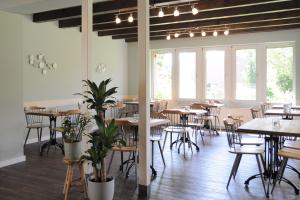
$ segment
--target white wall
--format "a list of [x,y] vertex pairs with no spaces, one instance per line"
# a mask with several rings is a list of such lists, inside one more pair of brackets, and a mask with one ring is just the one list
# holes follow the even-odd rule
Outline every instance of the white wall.
[[[299,67],[300,59],[300,29],[296,29],[292,30],[281,31],[271,32],[266,32],[243,34],[238,34],[226,36],[199,38],[174,39],[169,41],[163,40],[151,41],[151,49],[164,49],[171,48],[194,47],[201,47],[218,46],[231,45],[250,44],[265,43],[276,42],[291,41],[295,41],[295,45],[296,53],[295,57],[296,73],[296,77],[300,77],[300,65]],[[138,90],[138,64],[136,55],[138,54],[137,49],[137,43],[129,43],[128,46],[128,77],[128,93],[131,95],[136,95]],[[297,104],[300,104],[300,78],[296,78],[296,98]]]
[[[80,98],[72,94],[82,91],[83,77],[81,63],[81,34],[78,28],[68,29],[59,29],[56,22],[42,23],[33,23],[30,17],[0,12],[0,64],[1,68],[0,79],[1,83],[0,88],[1,95],[0,104],[0,135],[2,136],[0,142],[0,167],[5,165],[6,161],[23,155],[23,143],[26,135],[25,124],[25,119],[23,111],[23,105],[32,105],[37,104],[52,107],[58,105],[74,104],[76,98]],[[99,82],[106,78],[112,78],[112,86],[118,86],[118,95],[121,96],[128,94],[127,82],[127,45],[124,41],[118,40],[113,40],[109,37],[98,37],[95,32],[92,39],[93,43],[93,49],[92,64],[90,68],[92,80]],[[28,56],[40,54],[44,54],[50,62],[54,62],[58,64],[58,68],[53,71],[48,71],[46,75],[42,75],[40,70],[31,66],[28,62]],[[102,73],[96,72],[96,67],[101,63],[106,65],[106,71]],[[33,129],[32,137],[36,135]],[[47,129],[43,133],[47,134]]]
[[23,122],[22,91],[22,22],[22,18],[17,15],[0,12],[0,28],[1,26],[0,35],[0,95],[1,93],[0,103],[0,167],[24,160],[23,151],[23,137],[22,133],[23,127]]

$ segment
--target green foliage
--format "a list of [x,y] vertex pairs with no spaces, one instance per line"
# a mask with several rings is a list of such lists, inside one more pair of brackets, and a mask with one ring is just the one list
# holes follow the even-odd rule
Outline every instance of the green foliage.
[[72,143],[81,141],[82,135],[83,134],[85,133],[87,127],[90,123],[91,121],[91,117],[87,115],[80,115],[77,123],[75,124],[73,123],[71,118],[70,116],[66,116],[63,121],[62,125],[63,131],[63,138],[65,142]]
[[252,86],[256,84],[256,67],[255,63],[251,60],[250,62],[249,60],[249,65],[248,65],[249,67],[247,69],[247,82],[249,86]]
[[88,90],[79,95],[84,96],[84,103],[88,103],[88,108],[95,110],[97,114],[94,117],[94,118],[99,129],[89,134],[85,134],[90,138],[88,142],[92,145],[81,158],[85,160],[91,161],[93,167],[95,182],[104,182],[107,180],[105,159],[109,150],[111,150],[113,144],[117,143],[123,144],[124,142],[118,139],[117,131],[117,127],[114,120],[113,120],[108,124],[105,123],[104,115],[106,108],[110,105],[116,103],[112,95],[116,93],[117,87],[107,88],[108,84],[112,81],[109,79],[103,80],[97,87],[96,83],[88,80],[84,81]]
[[274,93],[272,89],[273,88],[268,87],[266,90],[266,94],[267,100],[269,100],[273,98],[274,97]]

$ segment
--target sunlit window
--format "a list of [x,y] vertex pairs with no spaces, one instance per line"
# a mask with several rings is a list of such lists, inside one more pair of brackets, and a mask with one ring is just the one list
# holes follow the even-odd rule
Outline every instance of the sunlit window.
[[195,99],[196,97],[196,52],[180,52],[179,55],[179,98],[186,98]]
[[171,99],[172,97],[172,53],[156,53],[154,54],[153,73],[153,89],[154,93],[153,96],[155,99]]
[[206,94],[206,99],[224,99],[224,88],[225,90],[224,80],[225,52],[224,50],[208,50],[205,52],[206,66],[206,90],[205,88]]
[[283,48],[267,48],[267,83],[266,96],[268,101],[275,102],[292,102],[293,100],[292,86],[293,84],[292,72],[293,60],[293,47],[285,47]]
[[256,50],[254,49],[240,49],[236,51],[236,99],[239,100],[255,100],[256,98]]

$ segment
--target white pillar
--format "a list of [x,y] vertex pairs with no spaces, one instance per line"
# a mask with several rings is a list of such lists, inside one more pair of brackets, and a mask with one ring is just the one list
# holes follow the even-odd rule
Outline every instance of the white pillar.
[[149,98],[150,100],[149,91],[150,76],[149,61],[149,0],[138,0],[138,45],[139,81],[139,120],[139,142],[138,146],[139,150],[138,180],[139,186],[139,196],[149,196],[150,188],[150,177],[151,179],[150,170],[150,139],[149,141],[150,133],[150,111]]
[[82,23],[81,44],[81,52],[82,72],[82,80],[92,79],[91,78],[91,70],[88,69],[92,67],[92,32],[93,8],[93,0],[82,0]]

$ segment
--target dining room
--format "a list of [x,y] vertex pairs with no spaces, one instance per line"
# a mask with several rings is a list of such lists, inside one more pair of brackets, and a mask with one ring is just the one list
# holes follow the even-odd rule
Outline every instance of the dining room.
[[298,65],[300,61],[300,2],[296,0],[133,0],[2,0],[0,4],[0,92],[0,128],[0,199],[54,199],[101,199],[106,200],[151,199],[299,199],[300,179],[300,69]]

